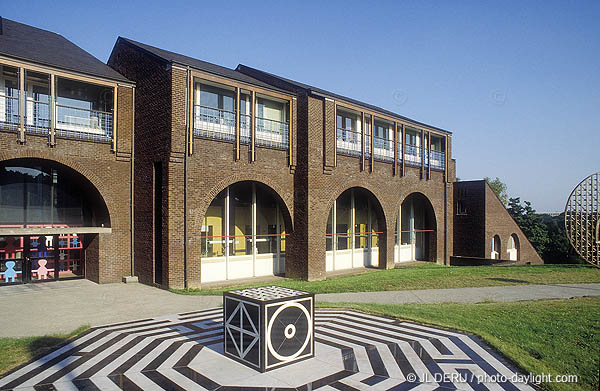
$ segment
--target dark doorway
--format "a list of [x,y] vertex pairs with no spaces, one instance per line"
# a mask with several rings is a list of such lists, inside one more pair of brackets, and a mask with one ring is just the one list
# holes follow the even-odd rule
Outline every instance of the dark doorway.
[[162,229],[162,193],[163,189],[162,170],[162,162],[154,162],[153,179],[154,186],[153,197],[153,213],[154,217],[153,222],[154,239],[153,237],[154,247],[153,251],[154,261],[154,282],[158,284],[162,284],[162,236],[163,238]]

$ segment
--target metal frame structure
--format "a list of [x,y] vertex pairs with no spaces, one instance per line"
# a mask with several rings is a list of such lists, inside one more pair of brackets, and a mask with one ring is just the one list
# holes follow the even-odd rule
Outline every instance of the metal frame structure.
[[565,228],[566,234],[572,246],[581,257],[596,267],[600,267],[600,171],[589,176],[579,183],[571,193],[565,207]]

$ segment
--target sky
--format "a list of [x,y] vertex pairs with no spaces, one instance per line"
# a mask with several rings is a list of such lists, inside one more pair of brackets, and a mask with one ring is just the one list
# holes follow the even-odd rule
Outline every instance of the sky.
[[572,189],[587,176],[600,170],[600,5],[600,1],[388,1],[359,2],[351,1],[166,1],[136,0],[111,2],[71,1],[1,1],[1,16],[61,34],[103,61],[107,61],[117,37],[121,36],[231,68],[241,63],[388,109],[404,116],[453,132],[453,156],[457,163],[457,176],[462,180],[499,177],[508,187],[508,195],[532,202],[534,208],[541,212],[562,211]]

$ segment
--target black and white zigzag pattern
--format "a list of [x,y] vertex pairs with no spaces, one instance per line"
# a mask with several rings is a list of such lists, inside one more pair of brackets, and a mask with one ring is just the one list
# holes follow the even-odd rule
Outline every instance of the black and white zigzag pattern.
[[510,378],[514,373],[502,359],[488,349],[474,337],[459,333],[346,310],[317,310],[315,324],[315,357],[262,374],[223,356],[222,309],[213,309],[94,328],[53,352],[14,371],[0,380],[0,389],[31,390],[220,390],[456,390],[534,390],[529,385],[521,383],[434,382],[435,377],[441,374],[461,374],[469,381],[469,375],[501,375]]

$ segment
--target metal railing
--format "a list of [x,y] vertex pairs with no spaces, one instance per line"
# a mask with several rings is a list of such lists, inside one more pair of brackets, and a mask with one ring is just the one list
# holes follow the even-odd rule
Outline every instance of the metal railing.
[[444,170],[445,168],[445,153],[443,152],[436,151],[432,150],[430,160],[431,168],[434,169]]
[[380,160],[393,162],[394,160],[393,140],[388,139],[375,136],[374,139],[374,158]]
[[256,118],[256,136],[255,145],[264,146],[275,148],[287,149],[289,146],[289,123],[257,117]]
[[355,156],[361,156],[362,146],[362,134],[358,131],[347,129],[341,128],[337,128],[337,152],[340,153]]
[[244,114],[240,114],[240,143],[245,144],[250,144],[251,140],[251,116],[249,115]]
[[108,141],[112,140],[113,130],[113,114],[109,112],[104,112],[95,110],[91,110],[68,106],[56,104],[56,134],[57,136],[96,141]]
[[29,98],[26,102],[25,115],[25,126],[26,132],[36,134],[47,135],[50,128],[50,106],[48,102],[31,100]]
[[404,155],[405,153],[405,164],[409,165],[413,165],[420,166],[421,164],[421,148],[418,146],[409,144],[405,144]]
[[19,97],[6,96],[5,94],[0,94],[0,122],[2,125],[3,130],[17,130],[20,124]]
[[198,105],[194,105],[194,120],[193,127],[195,136],[205,137],[213,139],[231,141],[235,141],[235,111],[229,111],[222,109],[218,109],[210,107]]

